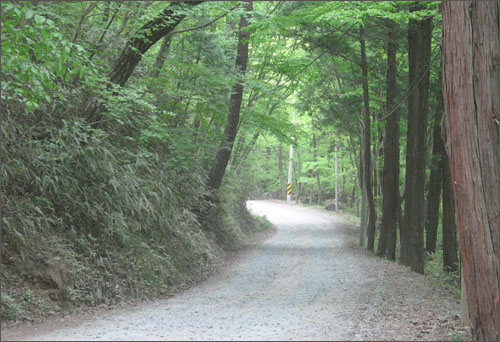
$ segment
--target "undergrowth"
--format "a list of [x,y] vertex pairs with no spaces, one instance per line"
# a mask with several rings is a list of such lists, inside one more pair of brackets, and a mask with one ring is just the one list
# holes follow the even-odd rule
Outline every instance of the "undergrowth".
[[438,248],[436,253],[432,254],[426,254],[424,261],[425,271],[431,278],[434,283],[440,286],[451,290],[453,294],[456,299],[461,299],[461,279],[460,270],[452,271],[443,271],[443,258],[442,249]]
[[[2,128],[1,198],[3,213],[1,225],[2,281],[2,322],[10,321],[35,320],[49,314],[82,306],[110,305],[126,300],[147,298],[164,294],[176,287],[191,282],[212,262],[223,254],[224,249],[239,243],[264,225],[249,214],[245,207],[246,187],[238,177],[229,177],[221,190],[217,204],[210,207],[212,220],[202,223],[196,213],[208,207],[207,197],[209,193],[204,184],[206,155],[193,144],[168,142],[156,138],[145,142],[143,132],[150,124],[145,120],[134,119],[135,111],[120,113],[122,124],[110,119],[106,126],[95,130],[77,119],[54,115],[48,120],[42,117],[17,115],[15,102],[4,114]],[[150,110],[136,103],[135,110]],[[178,157],[165,158],[167,153]]]

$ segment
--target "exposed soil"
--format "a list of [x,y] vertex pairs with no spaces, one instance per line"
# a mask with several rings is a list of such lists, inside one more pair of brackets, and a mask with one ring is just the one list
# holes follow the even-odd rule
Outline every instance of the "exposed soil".
[[250,247],[233,255],[233,260],[204,282],[170,298],[85,316],[79,316],[64,320],[51,320],[41,325],[9,329],[2,332],[2,340],[45,340],[439,340],[470,339],[470,333],[461,325],[459,303],[448,290],[436,286],[426,277],[396,263],[376,258],[356,244],[356,227],[344,221],[341,216],[321,210],[289,205],[276,201],[250,201],[249,206],[253,212],[266,216],[277,228],[276,233],[263,241],[253,241]]

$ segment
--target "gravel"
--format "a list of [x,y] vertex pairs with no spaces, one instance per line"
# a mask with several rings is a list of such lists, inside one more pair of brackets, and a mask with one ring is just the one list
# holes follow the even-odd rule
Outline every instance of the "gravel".
[[41,330],[19,328],[3,332],[2,340],[16,339],[27,340],[443,340],[470,339],[470,333],[461,323],[459,302],[448,290],[436,286],[425,276],[417,274],[396,263],[376,258],[356,244],[356,227],[340,215],[322,210],[287,204],[279,201],[250,201],[247,206],[256,214],[265,215],[276,227],[276,234],[238,254],[230,265],[200,284],[174,297],[123,309],[114,310],[64,324],[55,322],[47,324]]

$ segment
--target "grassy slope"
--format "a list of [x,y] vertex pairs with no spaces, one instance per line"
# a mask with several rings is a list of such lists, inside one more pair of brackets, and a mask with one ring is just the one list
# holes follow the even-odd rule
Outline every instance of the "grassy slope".
[[165,244],[148,241],[139,234],[130,236],[130,243],[126,246],[109,244],[104,246],[97,241],[86,242],[87,253],[79,253],[79,242],[75,241],[70,234],[43,236],[48,232],[26,239],[24,248],[31,249],[29,258],[23,258],[19,251],[4,245],[2,271],[2,324],[10,325],[17,321],[36,321],[54,313],[103,304],[110,305],[120,302],[161,296],[179,286],[193,281],[212,263],[224,255],[224,249],[233,247],[243,242],[256,232],[269,228],[269,224],[261,218],[251,216],[245,208],[235,205],[220,204],[213,212],[213,226],[206,229],[194,226],[178,226],[166,233],[168,237]]

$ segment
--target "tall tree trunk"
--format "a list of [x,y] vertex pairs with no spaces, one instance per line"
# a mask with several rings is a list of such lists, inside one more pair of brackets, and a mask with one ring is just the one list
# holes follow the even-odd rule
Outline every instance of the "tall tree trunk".
[[[378,141],[377,136],[377,130],[379,129],[372,129],[372,138],[371,142],[372,154],[371,160],[372,162],[372,183],[374,200],[375,200],[377,196],[378,178],[378,171],[377,167],[378,163],[378,150],[377,145]],[[373,123],[377,121],[377,119],[376,115],[373,111],[371,114]]]
[[393,260],[395,259],[395,255],[397,231],[397,215],[399,204],[399,112],[397,107],[395,107],[397,94],[397,41],[396,24],[392,22],[388,25],[387,56],[387,101],[386,108],[388,115],[385,125],[385,135],[383,149],[384,161],[382,186],[383,190],[382,217],[382,226],[379,239],[378,252],[378,256],[385,256]]
[[[439,216],[439,211],[441,188],[443,169],[443,159],[442,152],[444,148],[441,132],[441,122],[443,106],[443,101],[442,94],[440,93],[436,102],[436,108],[434,108],[433,137],[432,155],[430,169],[431,167],[431,172],[428,187],[427,205],[426,226],[426,240],[425,251],[429,253],[435,253],[436,249],[437,231]],[[441,84],[442,78],[440,72],[439,83]]]
[[443,165],[442,171],[443,173],[442,178],[443,194],[442,211],[443,209],[442,220],[442,233],[443,255],[443,269],[446,271],[456,271],[458,267],[456,233],[455,206],[453,192],[453,186],[450,172],[449,161],[445,151],[442,151]]
[[[429,80],[429,71],[432,25],[432,17],[421,20],[410,19],[409,26],[409,83],[413,90],[410,94],[408,104],[408,124],[406,170],[405,203],[403,222],[401,229],[401,263],[410,266],[414,271],[424,274],[424,220],[425,154],[425,143]],[[421,3],[415,3],[411,11],[421,10],[425,6]]]
[[364,113],[364,156],[363,154],[364,160],[364,181],[363,181],[365,189],[369,215],[366,225],[366,230],[368,238],[368,243],[367,248],[372,251],[374,250],[376,216],[371,177],[371,129],[368,86],[366,53],[364,28],[361,25],[360,30],[361,60],[363,91]]
[[500,4],[495,1],[443,1],[444,82],[446,147],[449,158],[457,215],[457,228],[472,332],[474,340],[500,341],[500,307],[499,303],[500,277],[500,70],[499,66],[500,54]]
[[[364,131],[363,129],[361,140],[360,138],[362,147],[360,148],[359,169],[359,178],[361,197],[360,225],[359,240],[359,245],[364,248],[365,244],[367,235],[367,231],[368,211],[367,198],[365,184],[364,161],[364,145],[365,147],[364,138]],[[360,203],[358,201],[358,208]]]
[[213,163],[207,183],[210,188],[216,191],[219,189],[230,157],[237,132],[244,88],[244,76],[246,72],[248,59],[248,40],[250,35],[246,28],[250,25],[247,16],[253,8],[253,1],[246,1],[245,6],[247,13],[241,16],[239,29],[236,62],[236,67],[240,73],[240,78],[234,86],[230,99],[229,112],[228,119],[225,127],[223,139],[220,144]]
[[[174,2],[162,11],[158,16],[147,23],[138,30],[128,41],[120,56],[115,62],[108,76],[109,82],[121,86],[125,84],[132,74],[142,57],[156,42],[169,33],[172,32],[185,16],[184,11],[179,11],[187,6],[195,6],[203,1],[187,1],[185,2]],[[82,114],[90,123],[94,123],[99,120],[104,107],[98,96],[95,95],[87,101]]]
[[281,142],[280,141],[278,148],[278,164],[279,168],[280,186],[282,198],[286,199],[286,190],[284,178],[283,167],[283,151]]

